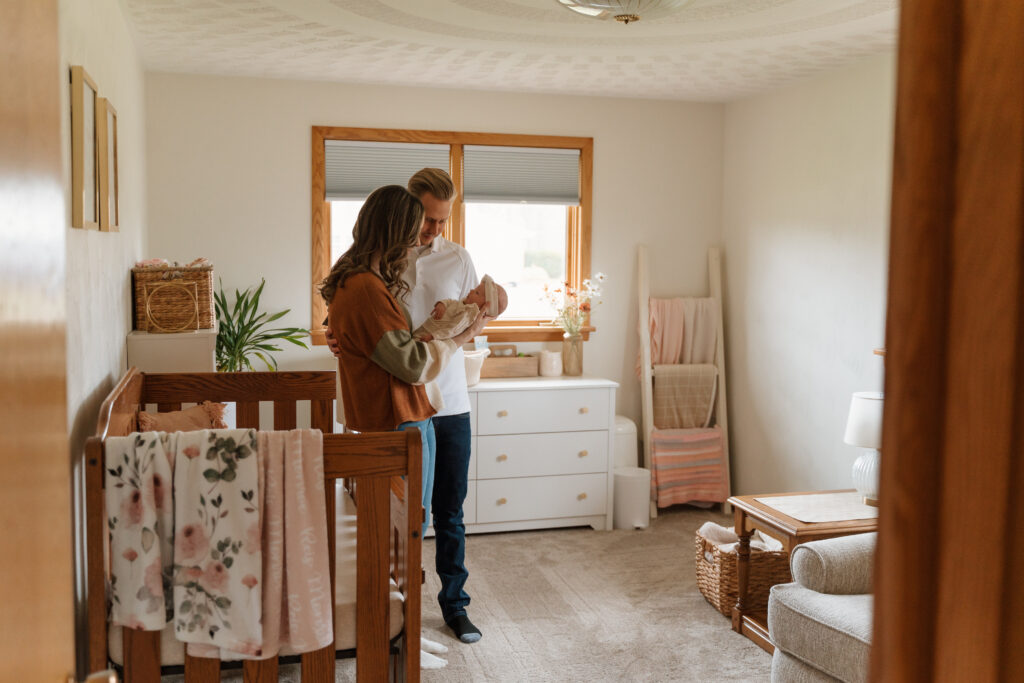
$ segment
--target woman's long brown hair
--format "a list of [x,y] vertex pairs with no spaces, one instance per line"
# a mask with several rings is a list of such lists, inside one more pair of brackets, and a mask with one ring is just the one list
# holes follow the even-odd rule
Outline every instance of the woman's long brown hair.
[[397,297],[402,296],[410,289],[401,277],[407,265],[408,249],[416,244],[424,216],[423,204],[402,186],[388,185],[377,189],[369,196],[360,211],[353,229],[353,244],[337,261],[322,283],[319,291],[327,303],[331,302],[336,291],[350,275],[361,272],[371,272],[374,255],[380,255],[378,270],[389,291]]

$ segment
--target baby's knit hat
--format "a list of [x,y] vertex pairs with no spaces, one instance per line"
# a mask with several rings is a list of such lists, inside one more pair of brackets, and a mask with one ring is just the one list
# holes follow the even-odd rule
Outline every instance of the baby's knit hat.
[[485,313],[491,316],[497,316],[499,311],[499,305],[497,289],[497,285],[489,275],[484,275],[481,281],[485,289],[485,297],[487,303]]

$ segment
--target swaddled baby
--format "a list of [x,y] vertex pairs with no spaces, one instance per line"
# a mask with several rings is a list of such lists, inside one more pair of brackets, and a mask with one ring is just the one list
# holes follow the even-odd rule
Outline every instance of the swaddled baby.
[[477,317],[482,309],[489,316],[496,317],[506,309],[508,303],[506,290],[495,282],[489,275],[484,275],[479,285],[462,300],[446,299],[436,302],[433,311],[426,321],[413,332],[414,337],[423,341],[430,341],[434,339],[448,339],[458,334],[469,326]]

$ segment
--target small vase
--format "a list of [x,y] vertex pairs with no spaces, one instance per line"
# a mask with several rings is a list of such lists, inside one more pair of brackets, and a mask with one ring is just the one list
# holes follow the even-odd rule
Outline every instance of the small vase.
[[562,358],[562,370],[564,375],[571,376],[578,376],[582,374],[582,362],[583,340],[581,335],[577,334],[571,335],[567,332],[563,335]]

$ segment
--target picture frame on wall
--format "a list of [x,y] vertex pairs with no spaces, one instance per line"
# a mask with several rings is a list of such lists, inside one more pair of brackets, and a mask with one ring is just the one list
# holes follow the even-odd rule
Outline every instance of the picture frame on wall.
[[97,98],[97,147],[99,151],[98,177],[99,183],[99,226],[101,231],[118,232],[119,220],[117,114],[107,98]]
[[97,127],[98,89],[94,82],[82,66],[71,66],[71,96],[72,198],[72,227],[99,230],[99,201]]

